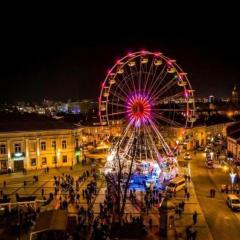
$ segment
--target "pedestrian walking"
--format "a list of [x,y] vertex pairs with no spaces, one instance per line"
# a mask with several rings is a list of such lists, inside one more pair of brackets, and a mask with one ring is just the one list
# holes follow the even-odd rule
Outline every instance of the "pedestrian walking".
[[44,194],[44,189],[42,187],[41,192],[42,197]]
[[152,218],[150,218],[149,221],[149,228],[152,229]]
[[216,193],[216,189],[213,189],[213,198],[215,198]]
[[184,197],[187,197],[188,189],[186,185],[184,188]]
[[211,188],[210,190],[210,198],[214,197],[213,196],[213,192]]
[[195,211],[192,216],[193,220],[193,221],[194,226],[197,222],[197,215],[198,215],[196,211]]
[[185,203],[182,199],[181,206],[183,212],[185,208]]
[[178,213],[180,219],[182,215],[182,209],[180,208],[178,208]]
[[3,187],[6,187],[6,183],[7,184],[5,180],[3,183]]
[[190,197],[190,193],[188,192],[187,192],[187,199],[188,201]]

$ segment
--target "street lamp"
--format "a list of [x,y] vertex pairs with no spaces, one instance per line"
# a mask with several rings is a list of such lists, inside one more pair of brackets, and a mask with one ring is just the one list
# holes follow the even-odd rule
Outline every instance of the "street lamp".
[[231,181],[232,187],[232,194],[233,192],[233,186],[236,175],[236,173],[234,173],[233,171],[229,173]]

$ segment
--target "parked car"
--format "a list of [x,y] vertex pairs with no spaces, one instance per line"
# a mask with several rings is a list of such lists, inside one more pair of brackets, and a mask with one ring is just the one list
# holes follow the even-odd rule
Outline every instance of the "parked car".
[[173,179],[169,182],[169,184],[166,188],[167,192],[173,192],[171,193],[176,192],[181,190],[185,187],[186,183],[185,178],[183,177],[177,177]]
[[191,158],[190,152],[189,154],[188,152],[184,154],[184,160],[190,160]]
[[228,194],[227,197],[226,202],[229,207],[230,208],[234,211],[239,211],[240,209],[240,199],[234,194]]

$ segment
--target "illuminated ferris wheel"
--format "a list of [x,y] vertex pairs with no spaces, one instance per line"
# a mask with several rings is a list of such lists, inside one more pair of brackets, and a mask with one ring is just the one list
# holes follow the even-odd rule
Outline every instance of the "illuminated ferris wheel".
[[[133,152],[133,148],[136,156],[135,169],[142,169],[141,163],[148,163],[147,166],[154,169],[158,168],[158,175],[164,172],[169,174],[173,168],[176,173],[176,161],[172,151],[160,131],[160,127],[191,127],[196,118],[195,114],[194,91],[192,89],[186,73],[177,65],[175,60],[169,58],[158,52],[141,51],[128,54],[124,57],[116,61],[115,65],[110,69],[102,85],[101,92],[99,99],[99,114],[102,125],[113,125],[117,123],[123,124],[124,130],[120,140],[117,145],[119,150],[121,159],[127,163]],[[114,154],[116,154],[116,147],[112,149],[112,154],[109,158],[108,165],[114,168]],[[155,163],[153,168],[151,163]]]

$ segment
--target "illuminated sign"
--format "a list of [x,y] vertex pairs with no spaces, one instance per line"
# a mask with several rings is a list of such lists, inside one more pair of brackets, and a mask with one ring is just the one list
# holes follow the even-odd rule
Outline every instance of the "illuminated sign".
[[26,159],[25,158],[25,153],[23,152],[15,152],[17,153],[13,153],[12,156],[13,160],[17,161],[22,160]]

